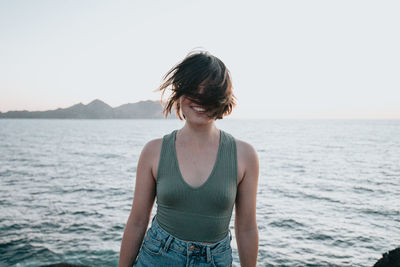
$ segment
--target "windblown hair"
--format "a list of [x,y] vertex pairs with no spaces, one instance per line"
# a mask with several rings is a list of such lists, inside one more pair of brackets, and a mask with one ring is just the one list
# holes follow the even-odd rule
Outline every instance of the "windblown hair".
[[163,83],[157,90],[162,91],[161,102],[166,91],[169,87],[172,92],[163,108],[163,112],[166,118],[171,112],[173,107],[178,117],[183,120],[180,113],[179,97],[184,96],[196,104],[201,106],[206,110],[207,114],[210,118],[221,119],[225,116],[230,114],[235,104],[235,97],[232,91],[232,83],[229,71],[221,60],[207,52],[203,51],[195,51],[190,53],[179,63],[166,73],[163,79]]

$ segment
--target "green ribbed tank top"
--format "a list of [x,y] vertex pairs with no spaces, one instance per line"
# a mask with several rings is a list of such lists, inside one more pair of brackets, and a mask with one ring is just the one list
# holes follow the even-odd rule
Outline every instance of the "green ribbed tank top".
[[183,179],[180,171],[176,154],[175,143],[177,129],[173,132],[163,137],[162,145],[157,175],[156,191],[157,205],[156,219],[159,225],[166,231],[172,235],[182,240],[213,243],[222,240],[227,234],[237,191],[237,156],[236,143],[234,137],[220,129],[220,139],[217,157],[210,175],[206,181],[198,187],[192,187]]

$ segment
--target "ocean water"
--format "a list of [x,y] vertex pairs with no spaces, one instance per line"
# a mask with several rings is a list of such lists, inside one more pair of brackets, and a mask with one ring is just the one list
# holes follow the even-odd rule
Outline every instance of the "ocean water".
[[[217,126],[238,138],[251,143],[258,152],[260,164],[260,173],[257,202],[257,218],[260,236],[258,266],[372,266],[382,253],[400,245],[400,120],[229,120],[217,121]],[[183,126],[182,122],[171,120],[21,120],[2,119],[0,123],[0,266],[35,266],[60,262],[101,266],[117,266],[122,235],[132,202],[137,161],[143,145],[149,140],[160,137]],[[236,239],[232,239],[234,266],[239,266]],[[234,235],[232,218],[231,228]]]

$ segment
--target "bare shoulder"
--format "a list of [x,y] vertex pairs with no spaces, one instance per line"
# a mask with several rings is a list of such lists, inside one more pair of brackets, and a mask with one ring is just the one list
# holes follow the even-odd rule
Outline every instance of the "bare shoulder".
[[239,139],[235,138],[237,147],[237,150],[238,156],[246,156],[244,157],[253,156],[257,156],[257,155],[256,151],[252,145],[246,142]]
[[252,145],[246,142],[236,138],[235,137],[237,150],[238,173],[238,182],[239,184],[248,173],[252,174],[257,173],[258,176],[258,156],[256,151]]
[[163,139],[162,138],[158,138],[147,142],[144,147],[142,151],[142,153],[151,154],[156,154],[161,151],[161,148]]
[[160,155],[162,144],[163,139],[162,138],[158,138],[150,141],[146,143],[142,150],[140,158],[140,161],[147,165],[147,166],[151,168],[152,175],[155,180],[157,176],[157,171]]

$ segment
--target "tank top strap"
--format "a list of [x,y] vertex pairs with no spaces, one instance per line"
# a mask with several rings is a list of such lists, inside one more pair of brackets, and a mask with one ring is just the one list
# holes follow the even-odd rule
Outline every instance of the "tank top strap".
[[219,154],[219,159],[214,175],[218,177],[215,181],[216,186],[229,186],[231,191],[236,191],[238,175],[237,153],[236,142],[235,138],[230,134],[222,130],[221,131],[221,150]]
[[164,135],[163,138],[158,167],[157,172],[157,184],[159,183],[159,179],[163,179],[161,178],[166,176],[164,175],[173,171],[174,165],[174,158],[170,155],[173,155],[175,147],[174,146],[175,138],[175,134],[177,131],[176,129],[169,134]]

